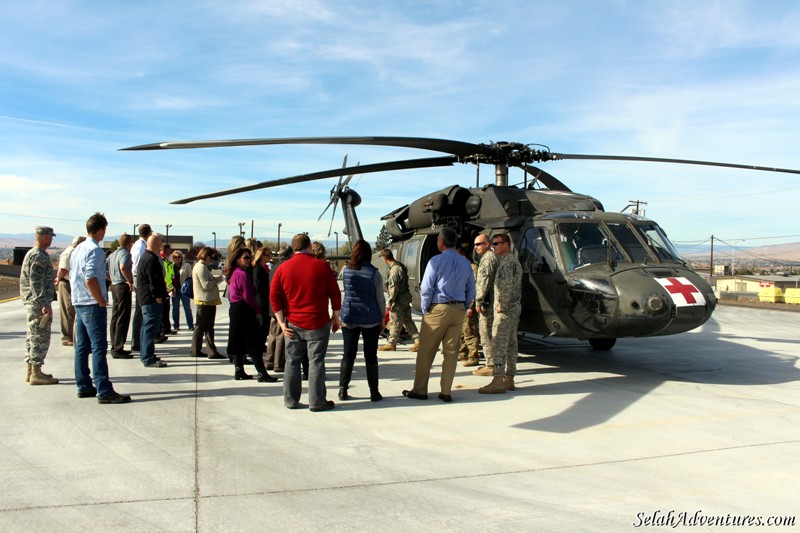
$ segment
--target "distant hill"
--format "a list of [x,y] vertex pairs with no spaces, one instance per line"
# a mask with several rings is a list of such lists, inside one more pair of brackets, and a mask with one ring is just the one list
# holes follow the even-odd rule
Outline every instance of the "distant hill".
[[[4,233],[0,233],[0,247],[4,248],[25,247],[32,246],[33,240],[33,232],[29,233],[15,234]],[[64,248],[70,245],[74,237],[71,235],[67,235],[57,234],[53,241],[53,248]]]
[[[733,253],[738,264],[740,260],[760,260],[778,262],[800,262],[800,243],[787,243],[785,244],[758,246],[741,246],[737,245],[734,252],[730,246],[720,244],[715,246],[714,252],[715,262],[719,259],[730,259]],[[694,260],[708,260],[710,255],[710,243],[690,246],[682,245],[675,246],[684,258]]]

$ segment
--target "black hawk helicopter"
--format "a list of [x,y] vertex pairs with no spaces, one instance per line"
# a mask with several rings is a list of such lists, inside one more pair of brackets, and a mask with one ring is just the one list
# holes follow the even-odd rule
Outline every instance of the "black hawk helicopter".
[[[704,161],[646,157],[554,153],[543,145],[508,142],[477,144],[451,140],[405,137],[312,137],[151,143],[121,150],[153,150],[291,144],[368,145],[401,147],[434,151],[449,155],[346,167],[320,171],[187,198],[172,202],[178,204],[300,182],[339,177],[328,206],[342,202],[347,235],[351,243],[363,238],[355,210],[362,198],[348,185],[352,175],[399,170],[450,166],[461,163],[494,165],[495,183],[471,188],[453,184],[392,211],[382,218],[392,239],[391,248],[395,257],[407,266],[415,307],[419,310],[421,281],[428,261],[437,253],[437,234],[444,225],[457,231],[462,246],[471,247],[476,234],[509,233],[514,251],[523,267],[522,308],[519,331],[543,335],[588,340],[594,349],[610,350],[618,338],[668,335],[689,331],[707,322],[715,308],[717,299],[708,283],[685,263],[657,222],[632,214],[607,212],[596,198],[571,191],[564,183],[532,164],[558,160],[615,160],[691,164],[800,174],[797,170]],[[522,187],[508,185],[508,167],[522,168],[526,178]]]

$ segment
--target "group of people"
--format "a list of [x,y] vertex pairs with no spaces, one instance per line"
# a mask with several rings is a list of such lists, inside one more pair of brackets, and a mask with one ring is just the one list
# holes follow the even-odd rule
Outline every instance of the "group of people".
[[[443,358],[439,399],[450,403],[463,326],[477,315],[487,365],[474,373],[494,377],[480,393],[500,393],[513,390],[516,367],[516,328],[520,313],[521,268],[511,251],[508,234],[494,234],[490,245],[487,235],[477,234],[474,245],[479,261],[476,272],[468,259],[456,252],[457,233],[445,227],[436,238],[440,253],[429,261],[421,285],[423,319],[419,333],[411,316],[407,269],[387,248],[379,253],[389,269],[385,285],[379,270],[371,264],[372,248],[365,240],[354,241],[351,256],[341,274],[344,292],[340,291],[335,272],[324,259],[325,247],[311,241],[307,234],[295,234],[289,250],[281,250],[278,264],[273,266],[271,249],[238,237],[230,242],[223,276],[214,276],[209,266],[221,258],[215,248],[201,248],[193,269],[146,224],[141,225],[136,243],[125,233],[119,240],[119,248],[107,258],[98,244],[104,239],[108,222],[102,213],[95,213],[87,222],[87,237],[75,240],[55,273],[46,251],[54,236],[52,228],[41,226],[35,229],[35,245],[25,257],[20,279],[21,295],[27,311],[26,380],[34,385],[58,383],[58,379],[42,371],[50,336],[51,305],[57,288],[69,296],[62,296],[62,344],[74,346],[78,398],[96,397],[100,403],[127,403],[131,397],[117,393],[108,377],[107,278],[114,304],[110,322],[111,356],[117,358],[133,358],[124,346],[133,307],[132,348],[146,367],[162,368],[168,365],[155,355],[154,345],[179,330],[181,308],[192,333],[191,356],[224,359],[213,340],[217,306],[228,297],[230,322],[227,354],[234,366],[234,380],[253,379],[244,369],[245,356],[255,365],[257,382],[277,382],[267,370],[284,371],[283,388],[284,405],[291,409],[306,407],[315,412],[334,409],[334,402],[327,399],[325,358],[331,333],[342,329],[343,355],[340,365],[338,399],[347,401],[358,348],[361,340],[371,401],[379,401],[378,342],[385,325],[384,314],[389,313],[389,337],[382,351],[394,350],[403,327],[415,341],[410,351],[417,351],[413,388],[402,392],[406,398],[427,400],[429,375],[435,355],[441,345]],[[308,405],[301,404],[302,377],[308,378]],[[74,326],[63,323],[69,320],[68,302],[74,310]],[[220,294],[219,285],[223,278],[228,282],[224,294]],[[189,299],[195,302],[196,316],[193,321]],[[91,353],[93,378],[87,364]]]

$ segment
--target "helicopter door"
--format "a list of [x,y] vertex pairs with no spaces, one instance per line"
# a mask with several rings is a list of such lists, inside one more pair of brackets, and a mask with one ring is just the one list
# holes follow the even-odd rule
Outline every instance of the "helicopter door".
[[540,227],[530,227],[525,232],[518,248],[519,258],[523,271],[522,294],[523,311],[520,328],[547,336],[552,333],[548,325],[559,319],[553,304],[564,299],[558,295],[563,294],[565,282],[556,260],[553,245],[546,228]]
[[408,284],[412,297],[412,307],[419,309],[421,300],[420,295],[421,272],[420,271],[420,257],[421,239],[413,238],[403,243],[402,248],[402,252],[398,258],[407,267],[408,277]]

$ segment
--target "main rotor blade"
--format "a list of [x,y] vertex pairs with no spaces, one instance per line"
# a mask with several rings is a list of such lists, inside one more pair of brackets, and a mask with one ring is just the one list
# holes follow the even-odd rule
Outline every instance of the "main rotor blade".
[[521,166],[525,171],[547,187],[549,190],[571,192],[569,188],[559,180],[553,176],[541,169],[530,165],[525,164]]
[[551,153],[551,160],[608,160],[649,162],[712,166],[742,169],[785,173],[800,174],[800,170],[751,165],[717,162],[666,158],[631,156],[603,155],[569,154]]
[[165,142],[148,144],[119,149],[122,151],[203,148],[266,145],[295,144],[332,144],[389,146],[422,149],[462,156],[466,156],[478,154],[491,154],[496,153],[489,146],[451,140],[427,138],[376,136],[362,136],[360,137],[309,137],[287,138],[266,138],[221,140]]
[[397,170],[451,166],[459,160],[454,156],[437,157],[389,162],[360,166],[334,169],[263,182],[255,184],[187,198],[171,202],[179,205],[186,204],[197,200],[213,198],[261,189],[290,184],[316,180],[350,174],[356,171],[360,174]]

